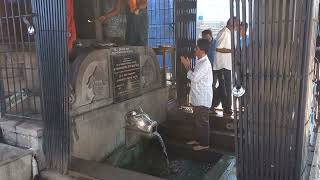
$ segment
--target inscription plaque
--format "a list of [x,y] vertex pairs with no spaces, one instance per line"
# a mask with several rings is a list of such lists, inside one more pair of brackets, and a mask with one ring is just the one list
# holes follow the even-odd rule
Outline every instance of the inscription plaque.
[[113,83],[113,87],[114,101],[115,103],[123,101],[140,95],[140,63],[139,54],[135,53],[131,48],[126,47],[118,48],[112,48],[111,53],[112,71]]

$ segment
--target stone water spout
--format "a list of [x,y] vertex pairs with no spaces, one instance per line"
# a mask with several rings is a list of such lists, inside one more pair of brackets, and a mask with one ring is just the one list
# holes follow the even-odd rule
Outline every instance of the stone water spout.
[[[145,137],[148,141],[144,141],[144,146],[147,150],[143,153],[142,160],[135,163],[141,163],[145,167],[147,162],[150,171],[146,171],[152,174],[154,173],[163,176],[167,176],[169,173],[169,161],[167,152],[165,144],[161,136],[157,131],[158,123],[150,118],[140,107],[138,109],[134,110],[128,112],[125,117],[126,121],[126,130],[132,132],[129,136]],[[149,172],[155,170],[157,172]],[[131,137],[126,137],[129,138]],[[130,144],[132,143],[127,143]]]
[[150,119],[150,117],[139,107],[138,109],[134,110],[128,112],[125,117],[126,121],[126,129],[136,131],[137,133],[141,133],[146,135],[152,137],[155,132],[157,132],[157,128],[158,124],[156,121]]

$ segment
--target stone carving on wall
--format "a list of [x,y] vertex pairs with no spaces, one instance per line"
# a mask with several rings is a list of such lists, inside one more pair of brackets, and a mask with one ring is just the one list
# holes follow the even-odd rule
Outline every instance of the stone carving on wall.
[[144,91],[145,92],[158,88],[161,86],[160,73],[160,67],[158,63],[157,59],[152,49],[146,49],[146,51],[145,53],[141,55],[141,65],[142,63],[141,70],[141,86]]
[[93,100],[97,100],[108,97],[107,96],[108,86],[105,79],[106,75],[105,75],[103,67],[97,64],[90,66],[93,68],[89,70],[90,74],[87,78],[86,86],[87,90],[86,99],[87,100],[91,103]]
[[142,87],[145,88],[150,86],[156,82],[157,78],[155,72],[155,67],[152,60],[149,57],[144,64],[142,68],[142,78],[141,76],[142,82]]
[[[75,93],[71,93],[70,100],[71,102],[74,101],[76,102],[77,106],[85,105],[104,98],[107,98],[109,93],[109,87],[107,77],[109,76],[106,74],[105,67],[103,61],[93,61],[88,65],[83,74],[81,82],[81,90],[75,90]],[[71,100],[74,99],[76,100]]]

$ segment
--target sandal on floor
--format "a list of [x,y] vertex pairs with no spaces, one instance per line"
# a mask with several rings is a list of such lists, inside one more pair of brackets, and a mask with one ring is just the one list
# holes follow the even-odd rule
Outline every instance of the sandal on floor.
[[198,146],[194,146],[193,149],[195,151],[208,150],[209,148],[209,146],[205,146],[197,145]]
[[198,142],[194,140],[195,141],[190,141],[185,144],[189,145],[199,145],[199,142]]

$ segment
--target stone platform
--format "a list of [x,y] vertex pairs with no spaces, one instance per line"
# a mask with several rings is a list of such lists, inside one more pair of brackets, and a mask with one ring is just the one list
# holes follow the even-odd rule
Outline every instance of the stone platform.
[[[209,115],[210,133],[210,146],[213,150],[225,154],[232,155],[235,150],[235,146],[234,139],[235,141],[234,125],[234,121],[233,116],[223,116],[222,112],[218,112],[218,114],[214,114],[210,113]],[[193,139],[194,137],[194,125],[193,114],[187,113],[181,110],[176,107],[172,107],[169,111],[167,117],[168,115],[167,121],[161,124],[159,128],[161,134],[165,137],[170,141],[174,141],[174,143],[179,142],[183,143]]]
[[26,150],[20,149],[15,147],[0,143],[0,179],[3,180],[28,180],[31,178],[32,168],[32,152],[28,150]]
[[43,121],[34,121],[17,118],[7,119],[9,118],[2,118],[0,121],[0,128],[1,128],[5,143],[13,146],[25,149],[29,149],[33,151],[36,155],[39,161],[39,168],[44,170],[45,166],[45,160],[43,151],[42,147],[43,137]]

